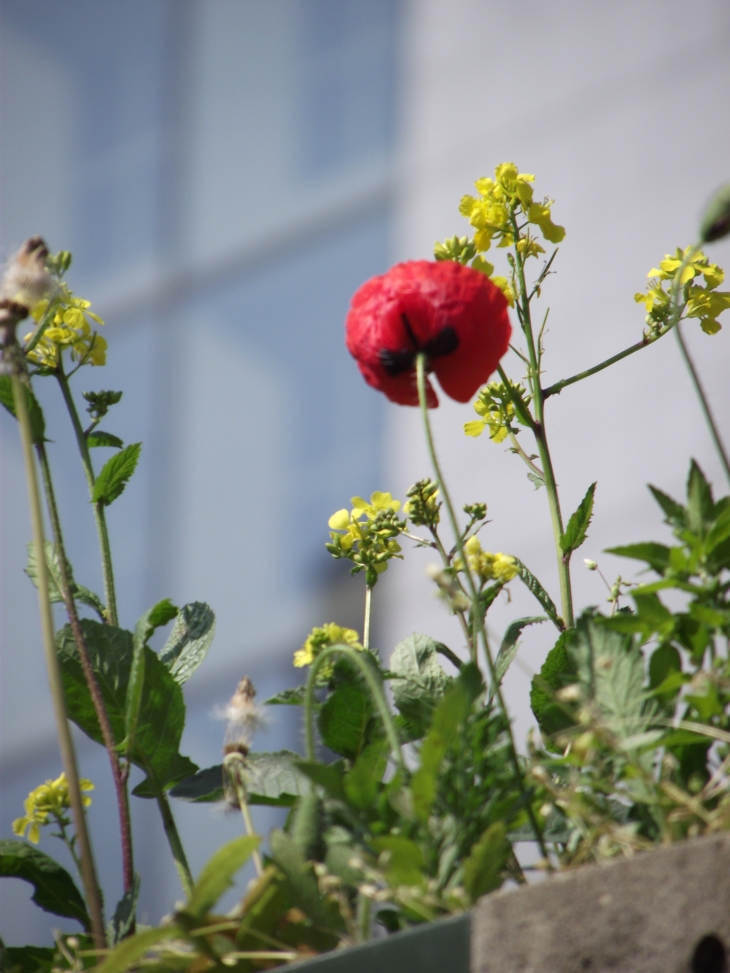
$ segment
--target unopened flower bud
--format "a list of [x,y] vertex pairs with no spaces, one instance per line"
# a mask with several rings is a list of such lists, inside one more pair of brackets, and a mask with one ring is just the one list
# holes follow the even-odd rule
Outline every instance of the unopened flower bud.
[[584,562],[588,570],[593,571],[597,570],[598,566],[594,560],[588,558],[584,558]]

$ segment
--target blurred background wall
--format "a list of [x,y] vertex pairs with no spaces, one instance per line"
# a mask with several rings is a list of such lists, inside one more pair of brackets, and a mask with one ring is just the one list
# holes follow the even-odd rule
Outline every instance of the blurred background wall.
[[[353,495],[386,488],[398,496],[429,471],[415,412],[390,406],[362,383],[341,341],[344,315],[355,287],[397,259],[431,256],[434,239],[468,231],[456,207],[475,179],[508,158],[536,176],[536,193],[555,197],[554,218],[568,229],[544,303],[551,303],[546,382],[574,373],[639,340],[644,316],[632,298],[662,254],[692,241],[705,197],[729,176],[730,10],[722,0],[614,0],[612,4],[490,0],[90,0],[0,0],[0,246],[5,257],[32,232],[75,254],[68,284],[105,318],[109,364],[77,375],[76,389],[119,388],[126,394],[104,425],[128,442],[144,441],[140,469],[110,514],[123,623],[128,626],[157,599],[207,600],[217,613],[217,636],[208,659],[186,689],[189,714],[182,750],[203,767],[219,761],[222,726],[211,715],[247,672],[263,697],[297,679],[290,657],[312,626],[330,619],[360,627],[361,583],[323,552],[327,517]],[[720,474],[672,337],[551,401],[548,419],[566,514],[574,509],[589,483],[598,479],[596,515],[585,550],[611,577],[632,567],[600,553],[609,544],[661,538],[663,528],[644,483],[681,495],[689,457],[694,455],[721,490]],[[0,770],[0,833],[6,837],[29,789],[59,771],[37,625],[35,592],[21,570],[29,529],[15,423],[5,414],[0,419]],[[534,492],[517,459],[485,439],[467,440],[460,429],[472,412],[442,400],[434,425],[458,502],[488,501],[484,547],[518,554],[553,592],[557,585],[544,493]],[[52,379],[39,382],[72,561],[79,581],[100,588],[96,542],[82,474]],[[423,572],[429,558],[418,555],[391,567],[375,592],[383,654],[412,629],[428,631],[459,648],[453,621],[431,597]],[[154,806],[133,801],[142,883],[141,919],[155,922],[181,894]],[[110,910],[121,889],[114,811],[105,754],[80,739],[82,771],[97,782],[90,820]],[[0,882],[0,933],[9,944],[48,941],[48,918],[31,904],[25,884]],[[175,809],[195,872],[215,846],[239,831],[238,820],[176,802]],[[528,681],[549,647],[549,632],[535,628],[526,638],[506,683],[521,739],[528,726]],[[720,419],[730,420],[725,332],[713,338],[686,328]],[[257,745],[264,750],[299,745],[298,713],[276,709]],[[490,616],[496,639],[514,615],[536,612],[528,597],[513,583],[511,604],[498,604]],[[601,603],[607,594],[576,557],[577,605]],[[711,259],[730,264],[730,247],[715,245]],[[277,814],[256,810],[257,824],[266,831]],[[53,838],[40,846],[59,857]]]

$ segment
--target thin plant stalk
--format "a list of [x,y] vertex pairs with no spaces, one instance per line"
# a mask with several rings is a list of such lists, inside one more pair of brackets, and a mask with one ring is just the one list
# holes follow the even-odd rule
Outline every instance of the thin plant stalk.
[[559,381],[543,390],[543,399],[559,393],[565,388],[595,374],[652,344],[669,332],[670,328],[658,334],[646,336],[640,341],[594,366],[567,378]]
[[129,803],[126,781],[127,776],[121,767],[109,718],[90,658],[85,638],[80,623],[72,588],[69,564],[66,554],[61,524],[56,501],[50,467],[44,443],[39,442],[36,447],[58,561],[62,595],[84,675],[94,707],[103,740],[109,759],[116,792],[121,840],[123,878],[125,893],[133,888],[134,878],[133,852]]
[[[426,388],[426,355],[420,352],[416,358],[416,371],[419,400],[427,446],[437,483],[445,504],[467,581],[472,602],[475,628],[481,636],[493,691],[506,724],[512,764],[534,834],[546,863],[550,866],[550,860],[541,830],[528,797],[523,771],[520,765],[509,715],[497,676],[484,622],[480,609],[478,593],[467,559],[461,534],[453,505],[443,477],[434,444],[428,411]],[[476,663],[476,650],[471,656]]]
[[[549,506],[557,558],[563,619],[567,628],[573,627],[574,621],[570,572],[570,557],[565,555],[560,545],[560,539],[563,533],[563,524],[558,491],[545,427],[544,404],[545,395],[540,383],[541,345],[535,345],[530,310],[530,300],[525,280],[523,255],[515,247],[515,263],[520,297],[519,316],[527,344],[529,360],[528,378],[531,386],[535,413],[531,426],[539,452]],[[500,366],[500,374],[507,388],[511,388]],[[517,226],[513,216],[515,239],[519,238]]]
[[363,635],[363,647],[368,650],[370,646],[371,615],[372,613],[372,600],[373,586],[366,583],[365,596]]
[[[105,594],[107,621],[112,626],[118,626],[118,617],[110,542],[103,503],[93,503],[94,513],[100,545]],[[59,361],[59,365],[55,374],[60,386],[63,397],[69,413],[76,438],[90,493],[93,497],[95,475],[88,445],[79,417],[66,374],[63,369],[63,363]]]
[[394,758],[401,769],[407,768],[405,762],[396,730],[383,692],[370,666],[362,657],[360,652],[345,644],[326,647],[315,659],[310,668],[305,693],[305,727],[307,760],[311,761],[315,760],[314,713],[314,695],[317,675],[324,663],[334,655],[344,655],[359,669],[365,680],[381,717]]
[[[227,755],[224,760],[224,767],[228,777],[234,788],[241,812],[246,832],[251,838],[256,836],[248,803],[245,782],[245,758],[242,754],[235,752]],[[263,862],[259,851],[256,847],[251,854],[258,877],[263,874]]]
[[104,948],[106,944],[101,898],[85,816],[74,747],[67,716],[60,669],[56,652],[47,567],[45,559],[45,546],[40,493],[33,453],[32,432],[24,388],[16,371],[11,374],[14,402],[19,424],[26,475],[37,566],[38,596],[44,649],[61,756],[67,782],[76,836],[79,844],[81,875],[90,916],[93,938],[97,948]]
[[162,819],[163,826],[180,879],[184,891],[187,897],[191,895],[194,886],[194,882],[169,802],[163,789],[155,787],[155,796]]

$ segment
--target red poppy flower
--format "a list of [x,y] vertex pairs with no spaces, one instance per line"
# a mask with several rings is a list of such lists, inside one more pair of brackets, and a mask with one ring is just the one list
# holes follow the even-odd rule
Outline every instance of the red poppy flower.
[[[444,392],[459,402],[467,402],[489,378],[508,349],[511,332],[506,299],[498,287],[481,272],[454,262],[411,261],[395,265],[386,274],[369,279],[354,295],[346,322],[346,343],[367,382],[397,404],[418,405],[415,363],[417,354],[423,352],[427,357],[427,369],[436,375]],[[428,406],[438,406],[436,393],[428,381]]]

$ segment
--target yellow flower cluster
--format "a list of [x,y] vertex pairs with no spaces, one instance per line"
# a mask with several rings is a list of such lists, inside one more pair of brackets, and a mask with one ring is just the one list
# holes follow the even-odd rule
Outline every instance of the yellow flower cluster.
[[[496,167],[494,179],[483,177],[475,182],[478,198],[467,194],[462,198],[459,209],[475,230],[474,241],[477,251],[483,252],[489,249],[493,239],[498,238],[498,247],[506,247],[515,242],[517,212],[521,213],[529,223],[538,226],[545,240],[557,244],[564,238],[565,230],[552,222],[551,200],[534,201],[532,183],[536,177],[532,174],[520,173],[514,163],[502,163]],[[544,251],[528,232],[523,236],[518,236],[517,246],[525,256],[534,256]]]
[[[495,581],[506,583],[516,576],[518,572],[517,560],[512,556],[500,552],[496,553],[485,552],[482,548],[478,537],[473,536],[466,541],[464,548],[468,566],[479,578],[482,582]],[[460,570],[461,561],[457,560],[456,567]]]
[[[711,264],[702,251],[697,251],[682,270],[678,285],[685,289],[682,298],[684,302],[684,317],[697,318],[703,331],[708,334],[715,334],[722,328],[717,317],[730,306],[730,292],[722,292],[715,290],[724,280],[724,271],[716,264]],[[646,323],[650,334],[661,334],[668,325],[671,311],[671,291],[689,248],[682,251],[679,247],[674,255],[666,255],[657,268],[652,268],[647,275],[650,281],[646,292],[635,294],[635,302],[644,304],[647,312]],[[704,277],[705,287],[696,282],[699,277]],[[665,281],[669,283],[665,290]]]
[[[24,803],[25,816],[12,821],[12,829],[15,834],[22,837],[28,828],[28,839],[34,843],[38,843],[40,836],[40,828],[48,823],[50,816],[57,822],[65,817],[64,813],[70,806],[69,790],[64,772],[55,780],[49,780],[30,792]],[[94,789],[94,783],[82,778],[79,782],[82,791],[90,791]],[[85,795],[81,795],[85,806],[91,805],[91,798]]]
[[[89,310],[91,302],[74,296],[65,284],[61,284],[58,298],[53,298],[53,318],[37,344],[29,353],[28,357],[35,363],[48,368],[57,368],[64,348],[70,348],[72,359],[82,364],[105,365],[106,359],[107,342],[93,328],[88,319],[101,326],[105,322],[97,315]],[[32,309],[32,316],[39,324],[49,310],[49,301],[45,298]],[[31,338],[32,333],[26,336],[26,341]]]
[[[507,436],[510,431],[514,431],[512,424],[515,417],[519,422],[524,423],[515,412],[515,408],[507,387],[502,382],[491,382],[480,391],[473,407],[480,419],[471,421],[464,424],[464,431],[466,435],[473,437],[479,437],[485,429],[489,427],[489,438],[496,443],[502,442]],[[525,389],[520,385],[513,385],[513,391],[527,405],[529,399],[525,397]]]
[[334,623],[327,623],[321,627],[315,627],[307,638],[302,648],[295,652],[293,663],[295,667],[304,667],[310,665],[321,652],[325,648],[331,645],[346,644],[362,652],[364,647],[360,644],[358,633],[354,630],[342,627]]
[[360,497],[352,497],[352,510],[344,508],[338,511],[329,518],[331,543],[325,546],[334,557],[349,559],[353,564],[353,573],[363,569],[367,571],[366,579],[369,586],[375,584],[378,575],[387,569],[387,563],[391,558],[400,556],[401,549],[395,538],[404,527],[404,523],[398,521],[397,514],[401,506],[400,501],[393,499],[391,493],[375,491],[369,502]]

